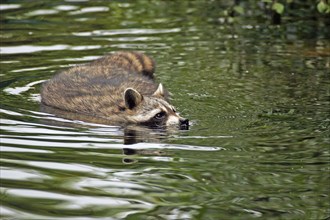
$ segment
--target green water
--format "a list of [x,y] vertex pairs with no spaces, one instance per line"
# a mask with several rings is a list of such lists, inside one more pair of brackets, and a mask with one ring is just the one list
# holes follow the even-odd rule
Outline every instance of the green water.
[[[286,21],[282,26],[272,26],[265,20],[251,16],[239,17],[233,24],[220,14],[229,5],[214,1],[18,1],[1,1],[1,70],[0,74],[1,128],[1,190],[0,219],[253,219],[326,219],[330,217],[329,167],[330,151],[329,146],[330,102],[330,54],[329,31],[322,20]],[[156,77],[172,94],[172,101],[181,115],[193,121],[189,131],[164,132],[151,130],[147,131],[86,123],[82,121],[67,119],[40,111],[39,90],[42,82],[66,67],[87,62],[108,53],[121,50],[135,50],[147,53],[157,61]]]

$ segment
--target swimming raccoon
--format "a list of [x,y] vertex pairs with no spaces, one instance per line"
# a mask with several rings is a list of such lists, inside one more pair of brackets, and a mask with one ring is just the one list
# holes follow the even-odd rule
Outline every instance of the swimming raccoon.
[[118,52],[100,58],[90,63],[70,68],[58,74],[43,84],[41,92],[41,100],[42,104],[54,108],[90,117],[94,117],[106,123],[140,124],[152,127],[164,127],[176,125],[183,129],[188,129],[189,123],[187,119],[180,117],[173,106],[168,103],[168,93],[164,88],[162,84],[156,84],[154,80],[155,63],[151,58],[141,53],[135,52]]

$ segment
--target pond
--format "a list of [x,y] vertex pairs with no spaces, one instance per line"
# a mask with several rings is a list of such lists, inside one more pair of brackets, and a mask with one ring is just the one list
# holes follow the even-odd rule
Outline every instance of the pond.
[[[326,219],[330,217],[329,171],[330,75],[329,31],[319,20],[289,21],[277,27],[252,16],[239,17],[233,22],[220,14],[229,5],[215,1],[90,1],[86,0],[24,1],[18,0],[1,2],[1,70],[0,75],[1,127],[1,195],[0,218],[6,219]],[[190,129],[167,132],[156,130],[143,131],[112,125],[105,125],[70,119],[42,111],[40,107],[40,86],[57,72],[69,67],[88,62],[110,52],[129,50],[144,52],[154,58],[157,63],[156,77],[172,94],[171,102],[181,114],[192,122]]]

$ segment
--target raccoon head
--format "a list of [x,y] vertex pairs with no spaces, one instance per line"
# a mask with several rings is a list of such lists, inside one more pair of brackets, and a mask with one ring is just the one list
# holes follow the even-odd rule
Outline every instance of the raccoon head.
[[132,88],[127,88],[124,93],[124,98],[126,109],[128,109],[128,120],[135,123],[152,127],[166,127],[177,126],[181,129],[187,130],[189,126],[189,120],[179,116],[174,107],[165,100],[164,89],[161,83],[156,90],[151,96],[144,96],[136,90]]

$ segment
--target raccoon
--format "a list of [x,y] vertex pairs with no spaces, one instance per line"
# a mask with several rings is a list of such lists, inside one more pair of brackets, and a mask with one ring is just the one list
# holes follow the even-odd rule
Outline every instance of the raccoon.
[[157,84],[154,79],[155,63],[152,59],[144,54],[136,52],[124,52],[124,51],[104,56],[90,63],[70,68],[56,75],[51,79],[43,83],[41,91],[41,101],[43,105],[76,114],[97,118],[103,122],[115,124],[121,123],[126,124],[136,124],[145,125],[151,127],[158,127],[179,126],[180,129],[188,129],[189,125],[188,119],[183,118],[178,114],[176,110],[169,102],[169,96],[168,92],[161,83]]

